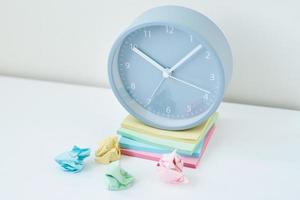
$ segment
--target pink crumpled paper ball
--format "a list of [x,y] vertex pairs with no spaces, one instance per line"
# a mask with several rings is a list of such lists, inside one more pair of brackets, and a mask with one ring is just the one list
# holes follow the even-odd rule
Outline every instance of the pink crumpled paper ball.
[[176,154],[176,150],[169,154],[164,154],[158,162],[157,165],[157,169],[160,177],[162,181],[173,184],[179,184],[188,183],[188,179],[184,176],[183,171],[183,162],[181,158]]

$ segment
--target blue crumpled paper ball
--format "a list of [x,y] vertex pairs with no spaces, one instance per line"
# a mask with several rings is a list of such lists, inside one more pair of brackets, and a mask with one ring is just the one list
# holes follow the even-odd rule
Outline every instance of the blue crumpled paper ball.
[[60,166],[62,170],[75,173],[79,172],[83,169],[84,165],[84,159],[88,157],[89,156],[91,151],[90,148],[79,148],[79,147],[75,145],[72,149],[71,151],[68,151],[61,154],[56,157],[55,160]]

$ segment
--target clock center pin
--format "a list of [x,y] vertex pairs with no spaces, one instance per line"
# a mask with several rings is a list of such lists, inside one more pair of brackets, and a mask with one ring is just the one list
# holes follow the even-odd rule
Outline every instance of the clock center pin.
[[165,69],[162,73],[163,77],[165,78],[169,78],[169,77],[171,74],[171,72],[167,69]]

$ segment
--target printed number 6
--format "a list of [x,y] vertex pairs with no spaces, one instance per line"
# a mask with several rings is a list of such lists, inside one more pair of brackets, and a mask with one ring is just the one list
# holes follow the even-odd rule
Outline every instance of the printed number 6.
[[168,105],[166,108],[166,113],[169,113],[167,114],[171,113],[171,109]]

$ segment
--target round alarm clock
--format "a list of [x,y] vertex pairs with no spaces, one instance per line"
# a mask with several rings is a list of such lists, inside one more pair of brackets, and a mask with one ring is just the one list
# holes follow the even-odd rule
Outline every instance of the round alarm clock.
[[157,128],[171,130],[181,130],[194,127],[207,119],[215,112],[223,98],[224,92],[231,78],[232,68],[232,57],[229,45],[223,33],[211,20],[198,12],[187,8],[176,6],[162,6],[147,11],[135,20],[118,38],[114,43],[109,55],[108,68],[109,80],[114,93],[118,100],[128,112],[146,124]]

